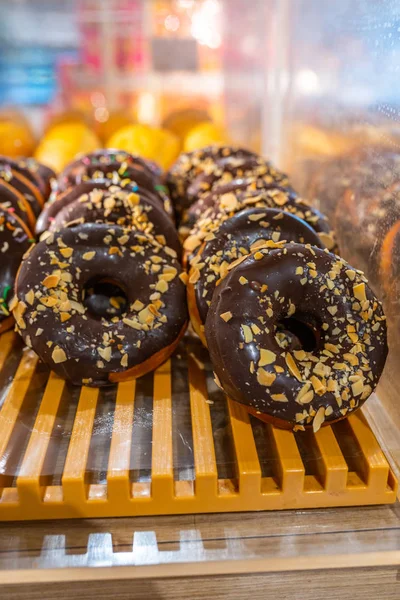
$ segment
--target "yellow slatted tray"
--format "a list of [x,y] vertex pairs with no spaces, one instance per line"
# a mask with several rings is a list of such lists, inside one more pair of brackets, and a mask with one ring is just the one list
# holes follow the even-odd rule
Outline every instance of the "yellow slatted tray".
[[88,388],[73,388],[52,373],[48,373],[31,351],[22,349],[14,334],[9,332],[0,338],[0,520],[17,520],[247,511],[362,505],[392,503],[396,500],[397,483],[386,459],[361,411],[344,422],[322,429],[315,435],[311,432],[295,434],[273,428],[252,417],[239,405],[228,400],[212,386],[210,373],[193,353],[193,346],[180,348],[181,354],[141,380],[123,383],[106,391]]

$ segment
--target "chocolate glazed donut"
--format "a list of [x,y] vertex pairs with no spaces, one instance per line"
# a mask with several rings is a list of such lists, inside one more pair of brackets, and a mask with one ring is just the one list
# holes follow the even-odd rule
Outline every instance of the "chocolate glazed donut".
[[[158,178],[144,170],[138,168],[134,165],[125,164],[119,165],[113,164],[103,165],[100,170],[98,166],[94,165],[87,165],[85,172],[80,174],[76,181],[69,184],[73,187],[82,182],[89,181],[103,181],[106,179],[110,180],[113,184],[120,185],[133,183],[145,189],[159,198],[166,212],[173,217],[173,209],[165,187]],[[59,192],[65,191],[66,188],[61,185],[58,187]]]
[[247,258],[227,275],[215,293],[207,317],[205,330],[209,351],[216,375],[223,389],[232,399],[245,405],[257,416],[282,428],[299,429],[312,427],[315,432],[324,424],[329,424],[345,417],[360,407],[376,387],[384,366],[387,354],[386,322],[382,307],[371,291],[363,274],[349,266],[343,259],[317,248],[296,244],[290,244],[280,249],[262,249]]
[[39,237],[44,231],[48,230],[59,212],[86,194],[88,194],[94,190],[110,190],[110,194],[114,188],[122,189],[125,191],[138,193],[141,197],[145,197],[164,210],[164,206],[160,196],[152,193],[146,189],[139,186],[135,182],[128,180],[119,181],[118,184],[114,184],[111,179],[101,179],[97,180],[90,180],[82,182],[53,197],[45,206],[37,221],[35,231]]
[[29,180],[19,173],[13,170],[8,166],[0,167],[0,178],[6,182],[19,192],[29,204],[34,215],[36,217],[40,214],[43,204],[43,199],[37,187]]
[[229,271],[242,261],[248,254],[269,243],[273,246],[277,243],[296,242],[324,247],[314,230],[302,220],[288,213],[276,209],[250,208],[239,212],[222,224],[203,245],[196,257],[192,260],[187,289],[189,311],[193,327],[205,346],[204,325],[214,292],[216,288]]
[[180,257],[181,253],[181,247],[175,226],[170,218],[157,201],[152,200],[149,196],[131,192],[114,185],[105,190],[95,189],[85,194],[59,211],[49,227],[49,231],[55,231],[65,226],[72,221],[114,223],[123,227],[130,227],[154,236],[160,244],[170,246]]
[[13,293],[15,278],[23,257],[28,250],[32,247],[31,233],[24,223],[14,214],[5,209],[0,206],[0,334],[13,326],[14,320],[10,310],[8,304],[12,297]]
[[216,161],[222,158],[233,157],[241,158],[254,157],[258,157],[255,153],[242,148],[230,146],[209,146],[187,153],[182,153],[166,175],[166,182],[175,207],[179,213],[190,206],[187,196],[187,189],[196,177],[213,169]]
[[27,179],[36,187],[40,194],[40,202],[42,206],[44,202],[44,190],[45,184],[42,178],[38,172],[34,172],[29,169],[26,164],[24,160],[14,160],[5,156],[0,156],[0,169],[9,168],[18,173]]
[[[174,250],[157,243],[153,237],[114,225],[88,223],[71,226],[55,233],[49,233],[47,239],[38,243],[23,262],[17,276],[14,301],[12,307],[18,330],[25,341],[50,368],[77,385],[103,386],[110,383],[138,377],[156,368],[169,357],[185,331],[188,319],[186,306],[184,278]],[[85,290],[102,281],[116,285],[127,298],[126,312],[108,319],[92,314],[84,304]]]
[[25,167],[32,173],[38,177],[43,183],[40,189],[45,200],[47,200],[52,190],[52,186],[56,179],[56,173],[48,166],[42,163],[38,162],[35,158],[30,157],[28,158],[22,159],[18,162],[22,165],[21,166]]
[[187,202],[191,205],[204,194],[209,192],[216,186],[222,185],[228,183],[237,178],[254,178],[261,177],[267,185],[273,184],[285,186],[289,185],[289,180],[287,175],[276,169],[270,162],[259,156],[252,156],[248,157],[227,157],[216,161],[212,168],[195,178],[188,187],[186,194]]
[[34,214],[29,203],[21,193],[4,180],[0,178],[0,206],[7,209],[15,214],[30,230],[34,230],[35,220]]
[[206,211],[211,208],[218,207],[221,197],[232,192],[238,197],[242,191],[273,190],[277,189],[286,192],[294,197],[297,197],[295,191],[289,186],[280,186],[275,182],[269,183],[262,177],[254,178],[238,178],[233,180],[227,184],[218,183],[211,192],[203,195],[186,210],[183,214],[179,229],[180,234],[184,239],[190,233],[191,229],[195,226],[197,221],[203,217]]
[[63,170],[58,179],[59,189],[62,191],[88,177],[87,176],[96,171],[104,171],[104,169],[111,169],[107,172],[117,172],[121,171],[120,175],[122,179],[125,169],[134,168],[139,172],[146,174],[150,180],[160,178],[162,174],[161,169],[153,161],[149,161],[139,156],[131,154],[125,151],[113,149],[101,149],[84,155],[72,162]]
[[335,239],[335,234],[332,230],[326,217],[317,210],[310,206],[291,189],[278,186],[271,186],[256,190],[252,183],[249,188],[243,190],[239,188],[226,192],[226,187],[221,187],[219,197],[216,201],[212,200],[211,207],[205,211],[202,218],[198,220],[190,235],[183,243],[185,260],[190,259],[206,237],[217,229],[224,220],[233,216],[236,212],[252,206],[279,209],[294,215],[300,218],[313,228],[322,242],[330,251],[337,252],[337,247]]

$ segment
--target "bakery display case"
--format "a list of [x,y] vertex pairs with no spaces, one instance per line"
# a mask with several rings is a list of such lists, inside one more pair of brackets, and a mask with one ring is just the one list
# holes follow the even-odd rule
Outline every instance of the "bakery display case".
[[[400,168],[397,77],[400,48],[400,9],[392,0],[326,3],[308,0],[14,0],[1,7],[0,39],[0,232],[20,226],[18,274],[6,280],[9,248],[16,236],[0,238],[1,313],[0,318],[0,596],[6,598],[109,598],[206,598],[217,596],[277,598],[398,598],[400,553],[398,480],[400,476],[399,311]],[[316,292],[306,300],[321,310],[324,297],[331,302],[324,324],[306,318],[309,306],[301,299],[275,327],[282,358],[263,348],[243,376],[240,353],[261,331],[286,298],[279,299],[280,280],[270,273],[269,287],[278,292],[267,311],[257,314],[260,285],[245,295],[247,265],[259,270],[271,254],[280,259],[275,274],[291,253],[280,238],[288,228],[302,250],[291,290],[313,285]],[[53,304],[59,286],[77,284],[87,262],[97,259],[88,242],[110,225],[141,229],[118,237],[114,229],[106,231],[114,272],[125,284],[115,287],[114,274],[88,280],[81,304],[68,305],[63,286],[55,320],[39,318]],[[109,323],[101,331],[93,320],[79,336],[78,352],[86,351],[86,361],[70,366],[57,338],[58,317],[73,337],[78,316],[106,310]],[[137,316],[126,318],[125,306],[142,281],[124,248],[131,236],[129,246],[147,260],[151,306],[135,300]],[[169,331],[168,352],[150,353],[137,332],[153,326],[151,344],[169,320],[177,329]],[[326,342],[324,359],[313,366],[308,358],[331,330],[351,338],[352,351]],[[260,319],[234,334],[228,294],[240,298],[242,322],[255,313]],[[293,379],[294,409],[288,418],[285,393],[276,386],[282,371]],[[117,221],[95,219],[98,233],[89,231],[86,214],[100,210],[119,213]],[[255,400],[261,385],[269,388],[276,406],[270,414]],[[217,261],[221,231],[229,241],[230,265]],[[111,322],[119,341],[118,369],[111,370]],[[47,297],[29,292],[31,279],[50,290]],[[181,298],[186,285],[191,325],[183,338],[187,302]],[[127,189],[140,206],[125,214]],[[335,404],[321,409],[319,398],[330,392]],[[348,381],[330,373],[350,370],[356,368]],[[76,283],[67,269],[80,259]],[[280,221],[270,234],[265,214]],[[375,390],[386,354],[385,322],[389,349],[383,373]],[[46,261],[60,269],[49,276]],[[297,309],[296,329],[288,320]],[[125,335],[134,341],[126,354]],[[217,303],[221,313],[206,314]],[[16,301],[10,302],[15,279]]]

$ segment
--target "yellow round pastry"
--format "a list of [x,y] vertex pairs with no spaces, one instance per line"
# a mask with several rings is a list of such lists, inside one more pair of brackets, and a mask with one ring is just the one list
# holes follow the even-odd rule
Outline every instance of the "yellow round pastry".
[[193,128],[202,123],[206,123],[211,121],[210,117],[205,110],[190,108],[186,109],[178,110],[168,114],[168,115],[163,122],[163,127],[172,132],[183,141],[187,135]]
[[127,151],[155,161],[165,169],[169,168],[176,159],[180,151],[180,143],[178,138],[171,132],[161,128],[156,128],[141,124],[125,126],[109,138],[107,145],[108,147]]
[[204,123],[200,123],[189,131],[190,132],[185,136],[183,151],[188,152],[213,144],[221,145],[229,143],[229,137],[224,129],[212,122],[208,122]]
[[29,125],[21,115],[0,115],[0,154],[11,157],[30,156],[35,148],[35,139],[32,131]]
[[66,122],[52,127],[42,139],[35,153],[35,158],[40,162],[52,168],[57,172],[61,171],[68,163],[74,159],[77,154],[84,153],[88,153],[100,148],[101,144],[97,137],[87,126],[82,123],[70,123]]

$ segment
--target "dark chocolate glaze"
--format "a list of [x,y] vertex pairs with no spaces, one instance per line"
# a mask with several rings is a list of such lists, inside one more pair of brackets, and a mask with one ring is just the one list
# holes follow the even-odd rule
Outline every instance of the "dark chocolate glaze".
[[106,189],[96,189],[84,194],[58,212],[54,219],[50,224],[49,231],[55,231],[64,227],[71,221],[80,220],[84,222],[97,222],[114,223],[122,227],[130,227],[154,236],[161,245],[167,245],[175,250],[180,257],[181,247],[177,232],[172,220],[163,209],[158,201],[153,199],[149,195],[131,192],[127,188],[123,189],[117,186],[112,186]]
[[58,183],[60,192],[75,184],[85,179],[90,178],[97,171],[111,173],[116,172],[122,179],[126,177],[133,168],[136,174],[141,173],[151,182],[161,183],[160,179],[162,172],[156,163],[147,160],[139,156],[131,154],[125,151],[112,149],[102,149],[80,157],[68,165],[59,176]]
[[242,148],[230,146],[209,146],[187,153],[182,153],[166,175],[166,182],[175,208],[179,214],[190,205],[187,196],[187,189],[196,177],[213,169],[216,161],[231,156],[241,158],[257,157],[257,155],[251,151]]
[[185,236],[195,225],[198,220],[204,215],[205,211],[218,205],[222,195],[227,193],[234,192],[236,196],[242,191],[264,189],[283,189],[292,194],[296,194],[294,190],[289,186],[279,186],[276,182],[270,183],[268,181],[269,177],[265,178],[264,177],[246,178],[236,178],[230,182],[223,184],[219,183],[211,192],[203,195],[184,212],[179,228],[181,235]]
[[[194,285],[195,299],[202,325],[205,322],[214,291],[218,282],[228,271],[229,265],[241,259],[254,250],[255,246],[268,241],[276,243],[289,242],[296,242],[324,247],[314,230],[305,222],[295,216],[280,210],[257,208],[250,208],[241,211],[222,223],[220,227],[213,233],[213,239],[206,241],[196,258],[192,263],[191,275],[199,271],[199,277]],[[205,265],[199,270],[197,264]]]
[[33,171],[29,169],[25,163],[25,159],[16,160],[0,155],[0,169],[8,166],[25,177],[35,185],[43,197],[44,183],[42,177],[38,173]]
[[83,195],[87,194],[96,189],[103,190],[108,190],[117,186],[124,190],[137,193],[142,197],[146,197],[154,203],[160,206],[164,210],[164,205],[159,195],[153,193],[129,180],[120,181],[116,185],[112,180],[106,179],[100,179],[98,180],[92,180],[84,181],[74,186],[59,194],[52,195],[51,199],[45,206],[36,223],[36,234],[39,236],[50,227],[51,223],[56,217],[59,212],[78,199]]
[[10,315],[9,304],[13,295],[15,277],[24,255],[28,251],[32,244],[33,240],[31,240],[27,230],[19,219],[12,213],[0,206],[0,326],[5,319]]
[[44,199],[47,200],[51,193],[53,185],[56,181],[57,177],[55,172],[50,167],[39,162],[35,159],[31,157],[19,161],[26,166],[31,172],[35,174],[40,178],[43,183],[41,189]]
[[19,192],[2,179],[0,177],[0,206],[7,209],[12,212],[23,221],[26,226],[30,227],[30,220],[29,215],[27,210],[28,204],[23,201],[20,196],[20,192]]
[[[173,215],[172,205],[168,195],[167,195],[165,186],[161,182],[161,180],[134,165],[125,164],[117,169],[115,164],[105,165],[100,170],[98,166],[88,165],[84,173],[77,177],[76,181],[69,184],[73,187],[82,182],[89,181],[102,181],[108,178],[113,184],[121,185],[133,183],[147,190],[154,195],[159,197],[167,213]],[[65,191],[65,187],[59,185],[58,190],[60,192]]]
[[201,196],[208,193],[214,189],[214,187],[230,183],[232,180],[240,178],[248,178],[253,179],[258,178],[262,178],[266,185],[275,184],[285,186],[289,185],[289,180],[287,175],[276,169],[270,162],[259,156],[251,156],[249,157],[229,157],[220,159],[215,162],[212,169],[197,176],[188,187],[186,193],[187,202],[190,205],[197,201]]
[[4,166],[0,166],[0,178],[5,181],[23,195],[25,199],[30,205],[35,217],[39,216],[42,209],[41,203],[39,202],[38,198],[35,194],[38,190],[29,180],[19,173],[15,171],[5,164]]
[[252,206],[279,209],[294,215],[303,220],[314,229],[322,242],[330,251],[337,252],[338,250],[335,239],[335,234],[332,230],[326,217],[317,210],[310,206],[290,188],[275,186],[268,186],[257,190],[255,181],[244,189],[237,187],[232,189],[230,185],[219,188],[219,192],[212,192],[216,195],[210,201],[211,207],[205,210],[203,216],[198,219],[190,235],[185,241],[183,246],[187,253],[194,253],[208,234],[216,230],[224,220],[233,216],[236,212]]
[[[187,322],[185,286],[180,277],[181,269],[173,250],[157,243],[153,237],[114,225],[86,223],[67,227],[56,233],[49,233],[46,239],[38,243],[22,264],[16,282],[17,301],[13,309],[18,329],[25,341],[49,367],[76,385],[85,384],[95,386],[107,385],[112,374],[125,372],[140,365],[163,350],[167,352],[170,346],[179,338]],[[85,289],[100,281],[107,281],[120,287],[124,292],[129,304],[125,314],[106,320],[91,314],[83,304]],[[144,372],[155,367],[150,362]]]
[[[229,397],[266,415],[280,425],[301,429],[311,425],[317,431],[322,424],[341,419],[360,407],[376,387],[384,366],[387,354],[387,340],[386,323],[382,307],[371,291],[363,274],[349,266],[343,259],[314,247],[297,244],[290,244],[281,249],[264,249],[247,258],[227,275],[215,292],[206,321],[205,332],[214,370],[224,390]],[[313,349],[300,349],[299,326],[312,330],[315,339]],[[240,280],[243,276],[249,282],[242,285]]]

